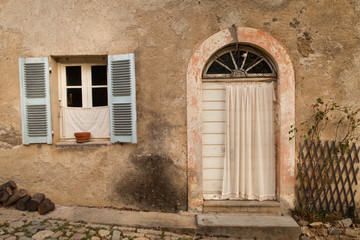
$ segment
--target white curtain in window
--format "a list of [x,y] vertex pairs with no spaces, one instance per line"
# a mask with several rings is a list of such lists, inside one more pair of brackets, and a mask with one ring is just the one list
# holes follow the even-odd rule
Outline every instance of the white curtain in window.
[[103,107],[86,108],[64,107],[63,110],[63,138],[75,138],[74,133],[77,132],[91,132],[91,138],[109,138],[110,134],[109,106]]
[[226,85],[226,144],[224,164],[224,169],[222,193],[222,198],[236,198],[252,200],[268,200],[275,199],[275,146],[273,105],[275,100],[274,88],[273,83],[230,83]]

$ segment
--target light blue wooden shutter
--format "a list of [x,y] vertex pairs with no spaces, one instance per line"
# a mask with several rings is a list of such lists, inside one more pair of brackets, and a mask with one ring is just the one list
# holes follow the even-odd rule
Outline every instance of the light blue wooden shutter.
[[109,90],[110,118],[111,142],[128,142],[137,143],[136,125],[136,105],[135,72],[134,54],[115,55],[108,55],[108,68]]
[[19,58],[19,64],[21,103],[22,125],[22,136],[23,144],[40,143],[52,144],[51,118],[50,103],[49,78],[49,65],[48,58],[44,57],[45,58]]

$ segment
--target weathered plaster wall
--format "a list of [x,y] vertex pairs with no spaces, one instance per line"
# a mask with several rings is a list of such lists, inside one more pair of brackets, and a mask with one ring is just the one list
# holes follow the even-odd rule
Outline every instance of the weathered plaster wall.
[[[0,182],[12,178],[32,193],[42,191],[58,203],[99,206],[131,207],[146,210],[176,211],[187,208],[186,103],[186,72],[192,53],[201,42],[218,31],[228,28],[233,24],[259,29],[277,39],[286,49],[294,64],[296,84],[296,121],[301,122],[310,112],[305,106],[310,105],[318,97],[327,98],[352,106],[359,106],[360,26],[360,1],[346,0],[337,1],[319,0],[300,1],[296,0],[257,1],[163,0],[130,0],[118,1],[64,0],[60,1],[48,0],[27,1],[19,0],[1,0],[0,8]],[[117,54],[134,52],[136,61],[138,128],[138,144],[114,145],[87,149],[65,150],[58,149],[53,146],[42,145],[20,146],[21,128],[18,64],[18,57],[30,57],[68,55],[98,55]],[[58,136],[57,97],[52,96],[54,136]],[[57,78],[54,71],[51,77],[52,93],[56,94]]]

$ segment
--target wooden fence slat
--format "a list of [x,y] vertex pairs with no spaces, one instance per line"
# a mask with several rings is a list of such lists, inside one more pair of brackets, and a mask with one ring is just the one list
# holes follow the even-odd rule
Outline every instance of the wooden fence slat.
[[[297,193],[296,195],[298,199],[303,198],[304,207],[316,210],[325,210],[331,212],[339,212],[346,216],[349,208],[355,206],[355,200],[356,190],[354,186],[358,184],[357,177],[360,168],[354,166],[354,164],[359,162],[360,147],[356,147],[354,142],[348,150],[341,149],[337,149],[335,141],[327,141],[323,142],[319,141],[310,141],[306,140],[299,143],[299,158],[298,168],[302,168],[302,177],[297,176],[298,184],[296,187]],[[301,188],[303,188],[304,196],[301,196]]]

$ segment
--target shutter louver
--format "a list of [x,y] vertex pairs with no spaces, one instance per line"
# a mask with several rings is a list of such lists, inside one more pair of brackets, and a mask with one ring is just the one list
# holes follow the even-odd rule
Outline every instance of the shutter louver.
[[49,67],[48,62],[48,58],[19,58],[19,67],[21,91],[22,128],[22,134],[23,144],[38,143],[46,143],[51,144],[52,142],[50,106],[49,72],[48,71]]
[[47,126],[46,109],[46,105],[28,105],[30,106],[26,106],[27,128],[27,132],[29,137],[46,137],[47,135]]
[[111,121],[110,125],[111,129],[111,142],[130,142],[135,143],[137,142],[136,129],[136,100],[135,81],[135,77],[134,54],[126,54],[122,55],[108,55],[108,62],[109,86],[110,97],[109,95],[110,111],[110,117]]
[[24,67],[25,89],[25,93],[27,98],[44,98],[46,97],[45,90],[45,64],[43,63],[32,63],[26,64],[25,62]]
[[128,60],[123,60],[119,61],[113,61],[111,66],[112,70],[112,74],[113,84],[112,92],[113,96],[130,96],[131,94],[131,82],[130,65],[130,61]]
[[117,136],[132,136],[132,126],[131,121],[132,123],[131,108],[131,103],[115,103],[114,102],[112,111],[113,115],[114,129],[114,135]]

